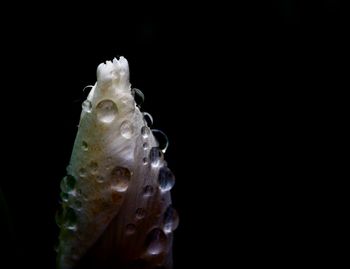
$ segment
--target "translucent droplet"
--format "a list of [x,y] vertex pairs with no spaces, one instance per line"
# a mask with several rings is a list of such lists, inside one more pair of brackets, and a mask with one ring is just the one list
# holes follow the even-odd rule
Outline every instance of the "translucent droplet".
[[69,175],[67,175],[66,178],[67,186],[69,190],[73,190],[75,186],[76,182],[76,180],[73,176]]
[[150,113],[146,112],[143,112],[144,120],[147,122],[148,126],[152,126],[153,124],[153,118]]
[[88,145],[86,141],[83,141],[82,144],[82,149],[85,151],[89,150],[88,149]]
[[100,102],[99,102],[97,106],[96,105],[97,115],[97,119],[102,122],[104,123],[108,123],[112,122],[115,118],[117,114],[118,110],[116,105],[113,101],[109,100],[104,100]]
[[129,223],[131,224],[127,224],[126,229],[126,234],[130,235],[135,233],[136,229],[136,228],[135,224]]
[[135,88],[131,89],[131,92],[134,97],[135,101],[138,107],[139,105],[139,108],[144,101],[144,95],[141,90],[137,89],[138,88]]
[[68,201],[69,195],[67,193],[63,192],[62,193],[61,191],[60,196],[63,202],[67,202]]
[[161,161],[161,160],[163,157],[162,153],[159,149],[158,147],[154,147],[150,150],[149,157],[151,165],[155,167],[159,165]]
[[165,212],[164,215],[163,221],[164,225],[164,232],[166,233],[170,233],[175,230],[178,226],[179,222],[179,219],[177,211],[170,205]]
[[87,176],[87,172],[85,168],[80,168],[79,171],[79,176],[83,178]]
[[144,143],[143,144],[143,149],[146,150],[147,150],[149,146],[147,142],[146,142]]
[[148,234],[146,240],[146,244],[147,252],[152,255],[156,255],[161,253],[165,251],[166,246],[167,242],[167,238],[163,231],[161,229],[155,228]]
[[154,191],[154,188],[150,185],[148,185],[144,187],[143,194],[145,197],[149,197],[153,195]]
[[100,175],[96,175],[96,181],[99,183],[103,183],[105,179],[104,177]]
[[121,167],[116,167],[112,170],[111,175],[111,188],[116,191],[121,192],[127,191],[131,177],[131,173],[130,172],[127,168]]
[[93,161],[91,163],[90,161],[89,167],[90,173],[94,175],[98,173],[98,166],[97,162]]
[[76,180],[73,176],[69,175],[66,175],[62,180],[60,185],[61,191],[67,193],[73,190],[75,186]]
[[71,208],[67,208],[65,215],[65,225],[67,229],[72,230],[76,230],[77,218],[75,211]]
[[137,219],[141,219],[145,217],[146,215],[146,210],[143,208],[138,208],[135,213],[135,215]]
[[90,113],[92,109],[92,105],[90,101],[89,100],[85,100],[82,104],[82,109],[86,112]]
[[121,124],[120,128],[120,132],[123,137],[128,139],[132,137],[134,131],[133,130],[133,126],[131,122],[127,120],[126,120]]
[[162,166],[159,171],[158,181],[160,190],[164,191],[168,191],[174,186],[175,182],[175,177],[171,171],[168,167]]
[[88,85],[83,88],[83,93],[86,89],[90,88],[93,88],[95,86],[93,85]]
[[160,146],[159,147],[163,153],[165,153],[169,145],[169,140],[167,136],[163,131],[156,129],[152,129],[152,132],[154,136],[158,142]]
[[148,137],[150,133],[150,129],[146,126],[143,126],[141,129],[141,135],[145,138],[147,138]]
[[144,157],[143,160],[142,160],[144,165],[147,165],[148,163],[148,158],[146,157]]

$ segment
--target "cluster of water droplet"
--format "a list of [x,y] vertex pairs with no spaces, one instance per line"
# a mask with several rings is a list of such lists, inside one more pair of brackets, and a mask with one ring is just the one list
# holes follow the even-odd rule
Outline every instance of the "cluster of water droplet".
[[[166,135],[162,132],[158,130],[152,130],[146,125],[141,128],[142,147],[145,153],[144,157],[142,161],[145,166],[149,164],[151,169],[159,169],[158,176],[158,187],[161,193],[169,192],[173,187],[175,183],[175,176],[167,166],[163,154],[166,150],[168,146],[168,140]],[[149,253],[154,255],[157,254],[162,245],[165,240],[167,234],[173,232],[177,228],[179,221],[178,215],[176,211],[170,204],[164,213],[163,218],[162,229],[157,228],[151,231],[148,237],[148,245]],[[165,141],[165,145],[162,151],[159,147],[154,147],[150,148],[148,140],[151,132],[159,133],[164,137]],[[149,197],[153,195],[155,191],[152,185],[146,185],[143,190],[143,197]],[[153,120],[150,114],[146,113],[143,113],[144,117],[147,116],[150,120],[152,125]],[[138,209],[139,211],[142,209]]]
[[167,234],[171,233],[172,232],[177,228],[179,221],[178,215],[175,209],[170,205],[166,210],[163,216],[163,228],[155,228],[150,231],[147,236],[145,242],[147,253],[151,255],[157,255],[162,253],[166,251],[167,250],[168,238]]
[[175,177],[174,175],[163,160],[164,159],[162,151],[157,147],[152,147],[149,153],[149,161],[151,165],[151,167],[155,169],[159,167],[159,171],[158,178],[159,189],[163,192],[165,192],[170,191],[173,187],[175,183]]
[[146,125],[141,128],[142,145],[144,152],[144,156],[142,160],[143,165],[148,165],[149,161],[147,154],[149,148],[149,144],[148,139],[151,131],[150,131],[149,127],[147,127]]
[[[99,102],[96,106],[96,114],[97,120],[103,123],[107,124],[113,122],[116,117],[118,112],[118,108],[114,101],[106,99]],[[123,138],[129,139],[133,136],[134,132],[134,128],[132,122],[129,120],[124,120],[120,126],[120,133]],[[134,108],[133,101],[128,98],[124,97],[121,102],[124,106],[125,110],[129,109],[131,113]],[[89,100],[85,100],[82,105],[83,111],[90,113],[92,110],[92,105]]]
[[[77,197],[77,192],[75,188],[76,182],[76,178],[71,175],[66,175],[62,180],[60,185],[61,191],[60,196],[62,200],[62,206],[56,214],[56,222],[59,227],[63,227],[68,230],[75,231],[77,228],[77,216],[76,211],[80,210],[82,205],[81,201]],[[69,200],[69,205],[67,204]]]
[[[161,194],[170,191],[175,183],[175,177],[171,171],[167,166],[163,155],[168,145],[168,141],[166,136],[162,131],[155,130],[156,133],[160,133],[166,138],[166,144],[163,150],[158,147],[150,147],[150,137],[152,132],[146,123],[141,129],[141,142],[144,153],[142,160],[142,165],[149,165],[149,169],[158,169],[158,186],[146,185],[142,191],[142,196],[147,199],[155,194],[158,188]],[[76,190],[76,180],[72,175],[67,175],[61,182],[61,198],[63,203],[61,209],[56,216],[56,221],[59,226],[64,228],[69,231],[75,231],[77,228],[77,215],[82,206],[81,198],[82,194],[80,189]],[[176,211],[170,204],[163,213],[162,224],[158,227],[151,229],[146,237],[145,244],[145,248],[148,254],[152,256],[161,254],[167,250],[168,238],[168,234],[172,233],[178,226],[179,219]],[[122,193],[128,190],[131,178],[131,173],[127,168],[116,166],[110,172],[110,179],[109,186],[111,190],[117,193]],[[102,123],[110,123],[116,118],[118,111],[118,106],[111,100],[107,99],[99,102],[95,107],[97,120]],[[97,183],[105,183],[104,176],[99,175],[99,166],[97,162],[91,161],[87,167],[81,167],[79,171],[79,177],[84,178],[89,175],[94,177]],[[137,227],[139,221],[147,217],[147,212],[145,208],[137,208],[135,211],[135,223],[128,223],[125,227],[125,233],[130,236],[136,233]],[[120,126],[120,133],[123,138],[130,139],[134,134],[134,125],[128,120],[124,120]],[[83,101],[82,107],[85,112],[90,113],[93,108],[90,100]],[[133,89],[132,94],[139,97],[143,103],[144,97],[141,91]],[[145,121],[149,120],[151,125],[153,122],[152,116],[148,113],[143,113]],[[89,151],[89,145],[86,141],[82,141],[82,151]],[[129,102],[126,98],[124,102]],[[164,267],[159,266],[160,269]]]

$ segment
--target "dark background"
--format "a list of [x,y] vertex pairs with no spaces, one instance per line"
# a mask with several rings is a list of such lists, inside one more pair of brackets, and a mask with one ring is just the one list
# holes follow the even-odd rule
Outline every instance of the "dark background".
[[57,5],[4,8],[2,13],[11,15],[1,24],[2,40],[2,79],[1,94],[2,172],[0,184],[1,197],[1,268],[31,267],[54,268],[54,245],[58,232],[54,222],[54,214],[58,204],[59,182],[65,173],[75,136],[82,102],[87,95],[82,90],[86,85],[94,84],[97,64],[117,56],[125,56],[129,61],[132,85],[142,90],[146,97],[143,109],[153,115],[155,128],[163,130],[169,136],[170,146],[165,158],[178,179],[172,194],[174,203],[180,214],[180,225],[176,233],[174,249],[175,268],[198,268],[209,263],[215,263],[211,268],[221,268],[228,263],[238,268],[241,263],[248,265],[283,265],[296,264],[303,258],[312,256],[306,250],[313,240],[309,236],[301,238],[300,234],[309,231],[304,219],[295,218],[302,194],[292,195],[292,190],[300,188],[299,181],[306,175],[298,173],[308,162],[307,157],[312,148],[300,146],[313,141],[308,132],[319,116],[313,109],[327,93],[322,90],[336,87],[342,74],[345,17],[340,1],[282,1],[237,2],[227,6],[211,3],[194,5],[174,3],[164,4],[124,5],[120,3],[73,7]]

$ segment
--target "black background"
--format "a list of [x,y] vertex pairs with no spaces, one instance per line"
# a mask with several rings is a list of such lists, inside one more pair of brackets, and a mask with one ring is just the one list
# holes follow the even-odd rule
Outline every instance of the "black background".
[[[177,3],[161,4],[101,4],[77,6],[24,6],[3,9],[3,13],[11,16],[2,21],[1,131],[2,135],[1,212],[1,268],[33,267],[38,268],[54,268],[54,245],[58,232],[54,222],[54,214],[58,204],[59,184],[68,163],[77,128],[82,102],[87,95],[82,90],[86,85],[94,84],[97,64],[117,56],[125,56],[129,62],[132,85],[142,90],[146,97],[143,109],[153,115],[155,128],[163,130],[169,136],[170,146],[165,158],[178,179],[172,194],[174,203],[180,214],[180,225],[176,233],[174,250],[175,268],[199,268],[213,262],[212,268],[223,268],[223,264],[240,265],[289,265],[311,255],[305,251],[312,240],[308,237],[301,239],[299,234],[309,230],[304,219],[295,218],[302,194],[292,194],[294,189],[305,189],[299,181],[306,175],[297,174],[308,162],[310,148],[300,146],[313,141],[308,132],[320,115],[312,111],[324,94],[323,88],[336,87],[342,64],[344,41],[344,18],[340,1],[317,1],[313,2],[285,0],[236,3],[226,7],[218,3],[182,4]],[[294,248],[295,243],[303,246]]]

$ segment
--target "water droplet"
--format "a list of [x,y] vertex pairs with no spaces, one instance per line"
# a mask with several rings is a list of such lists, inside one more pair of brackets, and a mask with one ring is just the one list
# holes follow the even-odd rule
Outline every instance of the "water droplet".
[[85,100],[82,104],[82,109],[86,112],[90,113],[92,109],[92,105],[90,101],[89,100]]
[[63,202],[67,202],[68,201],[69,195],[67,193],[63,192],[62,193],[61,191],[60,196]]
[[123,137],[128,139],[132,137],[134,131],[133,130],[133,126],[131,122],[127,120],[126,120],[121,124],[120,129],[121,134]]
[[72,230],[76,230],[77,217],[75,212],[74,209],[70,208],[69,207],[66,211],[65,216],[65,221],[66,221],[65,225],[67,229]]
[[147,138],[148,137],[150,133],[150,129],[146,126],[143,126],[141,129],[141,135],[145,138]]
[[157,228],[155,228],[147,235],[146,242],[147,252],[152,255],[156,255],[161,253],[165,251],[167,240],[167,238],[163,231]]
[[175,177],[171,171],[168,167],[163,166],[163,167],[160,168],[159,173],[158,179],[159,187],[162,191],[168,191],[174,186],[175,182]]
[[135,215],[137,219],[141,219],[145,217],[146,215],[146,210],[142,208],[137,208],[136,213],[135,211]]
[[140,107],[141,105],[144,101],[144,95],[141,90],[137,89],[138,88],[134,88],[130,90],[132,91],[131,92],[134,98],[137,105],[138,106]]
[[144,157],[143,160],[142,160],[144,165],[147,165],[148,163],[148,158],[146,157]]
[[143,144],[143,149],[146,150],[147,150],[149,146],[147,142],[146,142],[144,143]]
[[83,88],[83,92],[85,92],[85,90],[89,88],[93,88],[95,86],[93,85],[88,85]]
[[151,151],[150,149],[149,157],[151,164],[151,165],[155,167],[159,165],[161,160],[163,156],[161,151],[160,151],[158,147],[152,147]]
[[97,119],[102,122],[105,123],[109,123],[113,121],[118,111],[116,104],[113,101],[109,100],[104,100],[100,102],[99,102],[97,106],[96,105],[97,115]]
[[96,182],[101,183],[103,183],[105,179],[104,177],[100,175],[96,175]]
[[98,170],[98,166],[97,162],[92,161],[89,165],[90,173],[94,175],[97,174]]
[[179,219],[177,211],[170,205],[165,212],[164,215],[163,221],[164,225],[164,232],[166,233],[170,233],[175,230],[178,226],[179,222]]
[[83,141],[82,144],[82,149],[85,151],[89,150],[88,149],[88,145],[86,141]]
[[69,175],[66,175],[62,180],[60,185],[61,191],[66,193],[70,192],[74,189],[76,181],[76,180],[73,176]]
[[83,178],[87,176],[87,172],[85,168],[80,168],[79,171],[79,176]]
[[73,190],[75,186],[76,182],[76,180],[73,176],[69,175],[67,175],[66,178],[67,186],[69,190]]
[[152,129],[152,132],[154,136],[158,142],[159,143],[159,147],[163,153],[165,153],[169,145],[169,140],[167,136],[163,131],[156,129]]
[[130,235],[135,233],[136,229],[136,226],[134,224],[130,223],[131,224],[127,224],[126,229],[126,234]]
[[149,197],[153,195],[154,191],[154,188],[150,185],[148,185],[144,187],[143,194],[145,197]]
[[152,126],[153,124],[153,118],[150,113],[146,112],[143,112],[144,119],[147,123],[148,126]]
[[111,188],[116,191],[121,192],[127,191],[131,177],[131,173],[130,172],[127,168],[121,167],[116,167],[112,170],[111,175]]

